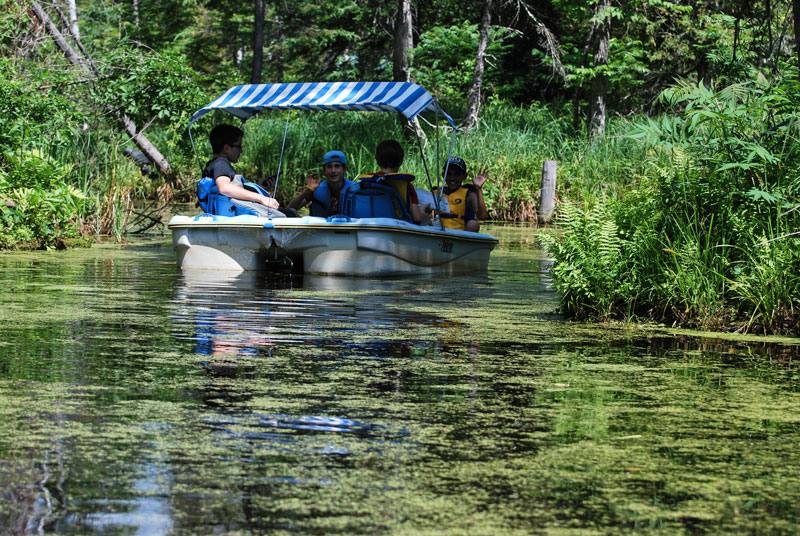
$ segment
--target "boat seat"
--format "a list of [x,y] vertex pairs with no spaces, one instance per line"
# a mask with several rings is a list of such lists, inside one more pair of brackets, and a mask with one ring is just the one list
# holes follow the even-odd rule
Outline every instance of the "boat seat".
[[[234,204],[229,197],[220,194],[217,186],[212,178],[208,177],[204,177],[198,182],[197,189],[198,200],[197,204],[205,213],[222,216],[231,216],[250,215],[259,216],[259,214],[253,210],[240,206]],[[243,186],[244,188],[266,196],[270,196],[264,188],[257,184],[243,180]]]
[[400,219],[405,221],[412,222],[411,215],[407,206],[395,187],[375,181],[362,180],[356,188],[351,188],[346,191],[344,197],[342,211],[344,215],[354,218],[379,218],[379,217]]

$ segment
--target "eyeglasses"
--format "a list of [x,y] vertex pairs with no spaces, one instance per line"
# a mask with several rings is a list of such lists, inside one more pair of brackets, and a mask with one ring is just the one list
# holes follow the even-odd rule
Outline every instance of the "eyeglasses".
[[237,148],[241,149],[242,147],[242,145],[240,144],[229,144],[229,146],[233,148]]

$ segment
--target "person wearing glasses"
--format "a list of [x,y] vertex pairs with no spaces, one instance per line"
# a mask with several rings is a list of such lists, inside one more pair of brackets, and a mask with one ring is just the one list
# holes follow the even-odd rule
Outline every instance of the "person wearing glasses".
[[225,123],[214,126],[209,135],[213,156],[204,169],[203,176],[212,178],[220,194],[229,198],[232,204],[251,210],[261,216],[273,218],[286,216],[278,210],[279,204],[277,200],[260,192],[266,191],[251,183],[247,183],[241,175],[237,175],[232,165],[237,163],[242,151],[243,130]]

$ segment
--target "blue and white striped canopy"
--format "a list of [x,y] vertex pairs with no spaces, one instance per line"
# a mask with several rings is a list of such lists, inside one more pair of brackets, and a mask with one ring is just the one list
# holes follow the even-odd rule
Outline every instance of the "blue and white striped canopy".
[[431,111],[440,113],[455,127],[453,120],[443,111],[426,90],[417,84],[404,82],[320,82],[318,83],[298,83],[243,85],[233,87],[194,114],[190,120],[190,124],[209,112],[218,109],[226,111],[244,121],[264,110],[327,110],[382,111],[400,112],[410,120],[423,111]]

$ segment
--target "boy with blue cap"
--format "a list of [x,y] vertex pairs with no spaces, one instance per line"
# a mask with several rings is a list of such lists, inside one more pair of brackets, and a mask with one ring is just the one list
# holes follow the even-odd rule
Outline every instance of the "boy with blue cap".
[[340,202],[342,193],[355,183],[345,179],[347,162],[345,153],[335,150],[325,153],[323,160],[323,173],[327,179],[321,182],[317,173],[309,174],[303,191],[290,201],[288,207],[297,210],[311,203],[310,211],[312,216],[326,217],[341,213],[341,206]]

